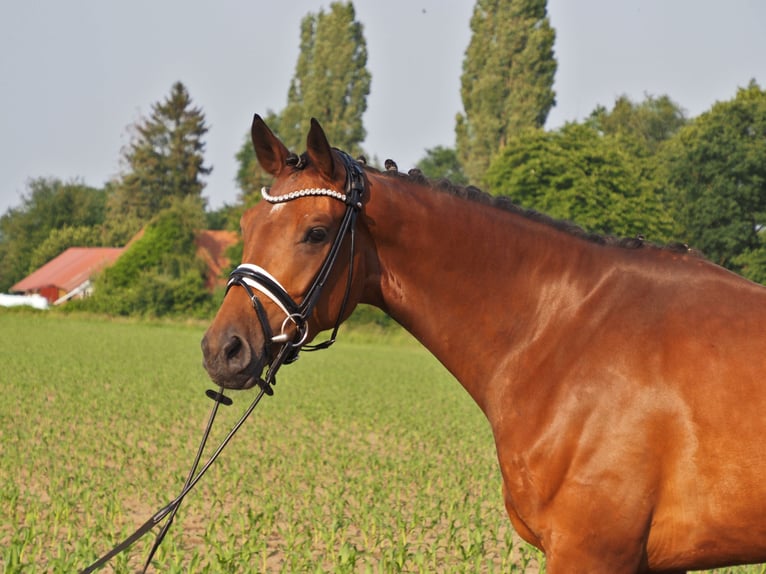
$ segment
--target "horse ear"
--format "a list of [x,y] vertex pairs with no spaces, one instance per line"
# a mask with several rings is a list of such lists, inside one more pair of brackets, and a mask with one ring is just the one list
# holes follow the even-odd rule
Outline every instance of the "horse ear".
[[289,151],[279,139],[277,138],[259,115],[255,114],[253,120],[251,130],[251,137],[255,152],[258,160],[263,169],[268,173],[276,177],[286,165],[286,161]]
[[323,176],[332,181],[334,173],[334,159],[332,149],[320,124],[315,118],[311,118],[311,123],[309,132],[307,138],[307,153],[310,161]]

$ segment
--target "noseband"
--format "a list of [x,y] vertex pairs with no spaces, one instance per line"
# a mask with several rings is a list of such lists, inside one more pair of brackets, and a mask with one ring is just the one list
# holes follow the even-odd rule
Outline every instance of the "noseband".
[[[297,303],[275,277],[258,265],[243,263],[232,271],[227,284],[226,293],[235,285],[245,288],[264,334],[264,356],[267,356],[269,346],[273,344],[283,345],[269,366],[265,379],[258,377],[258,384],[268,394],[273,394],[272,386],[276,372],[282,364],[288,364],[297,360],[300,350],[313,351],[327,348],[334,343],[349,297],[353,276],[353,265],[355,245],[355,224],[357,216],[362,207],[362,200],[364,193],[364,179],[361,167],[345,152],[336,149],[342,159],[346,172],[345,193],[327,189],[310,188],[275,196],[270,195],[267,187],[262,188],[262,196],[265,201],[274,204],[283,203],[301,198],[323,196],[341,201],[347,206],[337,233],[328,253],[301,302]],[[308,335],[308,321],[320,297],[326,282],[333,269],[347,232],[350,234],[350,261],[346,287],[342,303],[330,339],[316,345],[305,345]],[[264,295],[280,308],[285,315],[280,332],[274,336],[265,310],[258,294]],[[295,335],[291,338],[286,331],[291,322],[295,327]]]

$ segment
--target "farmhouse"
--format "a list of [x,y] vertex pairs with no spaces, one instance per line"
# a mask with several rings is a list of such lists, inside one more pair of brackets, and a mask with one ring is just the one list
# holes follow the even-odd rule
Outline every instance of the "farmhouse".
[[[80,298],[90,295],[92,291],[91,279],[101,270],[114,263],[131,244],[142,236],[141,231],[124,247],[71,247],[11,287],[11,293],[43,296],[50,304],[58,305],[74,298]],[[219,230],[200,230],[196,235],[197,256],[207,264],[207,287],[211,290],[224,283],[223,273],[229,265],[226,250],[237,242],[238,236],[235,232]]]
[[90,295],[91,285],[91,278],[100,270],[116,261],[126,248],[100,247],[71,247],[11,287],[11,293],[20,293],[26,295],[39,294],[46,298],[49,303],[56,305],[71,299]]

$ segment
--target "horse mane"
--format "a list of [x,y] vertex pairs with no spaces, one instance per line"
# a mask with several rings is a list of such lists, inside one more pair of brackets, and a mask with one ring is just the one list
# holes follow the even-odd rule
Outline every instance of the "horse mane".
[[[508,196],[494,196],[472,185],[464,186],[456,184],[445,178],[434,179],[426,177],[420,169],[414,168],[405,173],[399,171],[397,163],[390,159],[384,161],[385,171],[370,166],[364,156],[360,156],[355,160],[364,170],[385,176],[398,179],[452,195],[469,201],[491,206],[543,224],[564,232],[573,237],[604,246],[614,246],[626,249],[639,249],[647,247],[679,253],[689,254],[702,258],[702,253],[681,242],[673,242],[662,245],[646,241],[642,233],[632,237],[620,237],[588,231],[573,222],[557,219],[533,209],[524,208],[515,204]],[[290,153],[285,163],[297,169],[303,169],[308,163],[307,153],[299,155]]]
[[590,232],[570,221],[557,219],[533,209],[524,208],[516,204],[508,196],[494,196],[472,185],[464,186],[456,184],[445,178],[433,179],[427,177],[418,169],[412,169],[407,173],[398,172],[396,165],[392,160],[387,160],[387,165],[393,166],[384,172],[365,165],[365,169],[389,177],[396,178],[470,201],[494,207],[546,225],[575,237],[589,242],[607,246],[614,246],[627,249],[637,249],[648,247],[680,253],[686,253],[702,257],[701,253],[684,243],[677,242],[661,245],[646,241],[642,234],[638,234],[634,237],[620,237]]

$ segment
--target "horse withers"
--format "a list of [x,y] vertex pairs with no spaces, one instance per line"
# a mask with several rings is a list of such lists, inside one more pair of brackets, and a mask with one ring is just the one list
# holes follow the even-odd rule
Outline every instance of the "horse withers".
[[[262,381],[262,373],[289,345],[296,349],[347,317],[358,302],[378,306],[408,330],[448,368],[485,413],[494,434],[508,514],[518,534],[545,553],[548,573],[596,573],[675,572],[766,560],[766,290],[683,249],[660,248],[638,241],[623,242],[593,236],[474,190],[431,182],[424,178],[360,167],[330,146],[320,125],[312,120],[304,155],[293,155],[256,115],[251,131],[259,164],[274,177],[272,188],[241,219],[244,243],[242,274],[234,281],[203,341],[204,363],[212,379],[223,386],[242,390]],[[349,178],[361,179],[359,198],[349,202]],[[313,299],[305,316],[295,311],[309,296]],[[324,272],[319,296],[316,277]],[[333,250],[336,256],[328,270],[326,263]],[[357,214],[349,227],[348,212]]]

